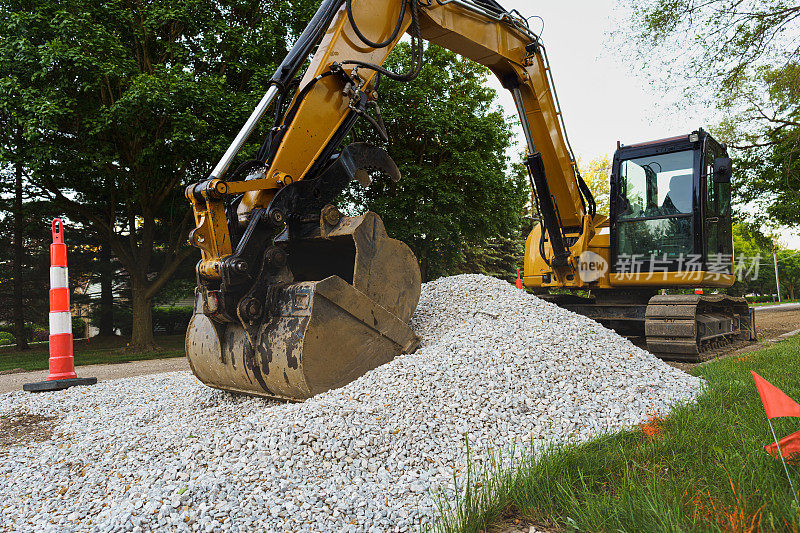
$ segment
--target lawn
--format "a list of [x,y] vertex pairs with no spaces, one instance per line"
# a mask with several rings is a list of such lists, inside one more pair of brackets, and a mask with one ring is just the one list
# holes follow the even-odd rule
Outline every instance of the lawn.
[[[762,447],[773,440],[750,371],[755,371],[796,399],[800,399],[800,336],[759,351],[698,366],[693,373],[707,379],[709,387],[696,404],[676,408],[666,420],[654,420],[643,428],[604,436],[581,445],[555,447],[535,458],[529,453],[511,466],[496,464],[488,471],[473,476],[456,508],[442,508],[435,529],[442,532],[483,532],[507,518],[523,519],[557,531],[797,531],[800,527],[797,508],[781,463],[767,454]],[[800,429],[800,419],[786,418],[773,420],[779,438]],[[800,471],[789,467],[795,487],[800,489]]]
[[[121,337],[96,339],[75,341],[74,346],[75,365],[114,363],[185,356],[184,335],[156,336],[156,342],[160,345],[160,350],[143,352],[130,351],[127,347],[129,339]],[[49,348],[47,343],[33,345],[29,351],[19,351],[13,346],[4,347],[0,348],[0,371],[16,369],[33,370],[48,369]]]
[[779,305],[791,303],[798,303],[798,300],[787,300],[785,299],[780,302],[766,302],[750,303],[749,305],[752,307],[762,307],[775,305]]

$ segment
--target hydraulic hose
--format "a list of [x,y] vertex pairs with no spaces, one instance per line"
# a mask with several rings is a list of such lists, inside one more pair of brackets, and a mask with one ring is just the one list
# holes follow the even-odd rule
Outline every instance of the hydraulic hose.
[[397,38],[403,23],[406,11],[407,4],[405,0],[402,2],[400,14],[396,25],[390,37],[381,42],[373,42],[364,35],[359,28],[355,20],[352,9],[352,0],[346,0],[346,10],[349,21],[354,31],[360,40],[369,46],[376,49],[385,48]]
[[[411,0],[412,26],[412,47],[415,51],[414,64],[409,72],[402,74],[395,73],[378,65],[357,60],[342,61],[342,65],[354,65],[370,69],[395,81],[406,82],[412,81],[418,76],[421,71],[423,63],[423,52],[424,50],[421,38],[421,31],[419,25],[419,18],[417,0]],[[402,25],[402,18],[400,22]]]

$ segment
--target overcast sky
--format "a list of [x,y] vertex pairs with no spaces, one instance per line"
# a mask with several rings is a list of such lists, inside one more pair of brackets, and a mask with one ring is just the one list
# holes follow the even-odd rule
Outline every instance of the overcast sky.
[[[720,120],[713,110],[703,108],[699,98],[697,102],[684,102],[680,108],[675,105],[684,92],[677,90],[667,95],[650,85],[648,78],[625,49],[615,49],[609,34],[615,25],[621,28],[627,20],[619,2],[611,0],[576,0],[557,2],[533,2],[529,0],[499,0],[507,10],[516,9],[526,16],[538,15],[544,19],[543,41],[546,46],[567,129],[575,154],[584,163],[601,156],[612,157],[618,140],[625,144],[687,134],[699,127],[707,128]],[[511,96],[492,77],[490,84],[498,90],[500,101],[507,114],[513,117],[517,115]],[[786,230],[780,236],[781,244],[800,250],[800,236],[796,231]],[[538,33],[541,23],[533,18],[530,25]],[[521,152],[524,140],[519,128],[517,134]]]
[[[650,86],[645,75],[637,72],[637,68],[624,49],[614,49],[609,34],[615,20],[624,25],[625,18],[616,1],[608,0],[581,0],[565,2],[532,2],[528,0],[503,0],[502,5],[508,9],[517,9],[526,16],[539,15],[544,19],[543,41],[547,49],[557,90],[573,149],[584,162],[605,155],[612,156],[618,140],[625,144],[673,136],[693,131],[713,118],[698,110],[691,112],[677,112],[671,105],[678,96],[660,94]],[[498,89],[502,103],[508,114],[516,115],[513,102],[505,90],[492,79],[492,85]],[[538,32],[540,20],[531,19],[532,28]]]

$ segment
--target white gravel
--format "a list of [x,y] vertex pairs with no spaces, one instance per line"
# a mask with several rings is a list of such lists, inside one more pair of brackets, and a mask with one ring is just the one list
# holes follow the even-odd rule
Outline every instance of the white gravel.
[[23,411],[60,416],[53,438],[45,442],[0,448],[0,528],[10,530],[63,531],[185,530],[200,531],[405,531],[426,523],[436,510],[431,496],[442,489],[452,499],[453,472],[463,473],[467,438],[475,461],[486,456],[487,446],[508,455],[511,448],[582,438],[644,422],[651,414],[664,414],[674,402],[690,401],[703,389],[703,381],[672,368],[598,324],[529,295],[498,279],[463,274],[426,284],[412,324],[424,341],[417,353],[400,357],[341,389],[323,394],[298,405],[234,396],[205,387],[189,373],[179,372],[116,380],[56,393],[32,394],[17,392],[0,396],[0,415]]

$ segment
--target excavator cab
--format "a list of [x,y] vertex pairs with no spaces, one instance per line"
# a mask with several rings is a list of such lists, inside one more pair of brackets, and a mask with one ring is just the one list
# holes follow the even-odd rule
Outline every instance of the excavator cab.
[[614,156],[611,180],[610,232],[611,238],[611,273],[630,277],[670,273],[681,274],[681,279],[658,275],[659,283],[668,285],[727,287],[732,283],[733,267],[733,248],[731,228],[731,162],[724,147],[704,130],[700,129],[688,135],[619,147]]
[[[746,300],[719,293],[702,294],[692,288],[728,288],[735,282],[731,210],[731,182],[732,164],[725,148],[703,129],[686,135],[624,146],[619,144],[613,159],[610,188],[610,217],[598,224],[587,246],[590,258],[599,258],[606,267],[601,275],[583,279],[579,289],[591,291],[589,296],[561,291],[541,296],[570,310],[590,317],[647,348],[652,353],[665,359],[699,362],[713,355],[717,349],[739,340],[748,341],[754,339],[754,321]],[[567,285],[552,276],[534,254],[528,254],[532,265],[526,271],[543,271],[541,289]],[[534,230],[528,242],[536,242],[542,234]],[[577,248],[580,265],[586,252]],[[661,289],[674,289],[668,295]]]
[[[647,349],[662,358],[696,362],[709,358],[717,348],[738,340],[752,340],[754,336],[753,317],[745,300],[723,294],[687,294],[685,288],[729,288],[735,280],[733,251],[731,205],[731,183],[732,163],[723,146],[704,130],[700,129],[688,135],[618,147],[613,160],[611,181],[610,232],[610,289],[600,291],[591,305],[581,307],[595,318],[626,334],[646,340]],[[684,289],[675,294],[657,294],[663,288]]]

